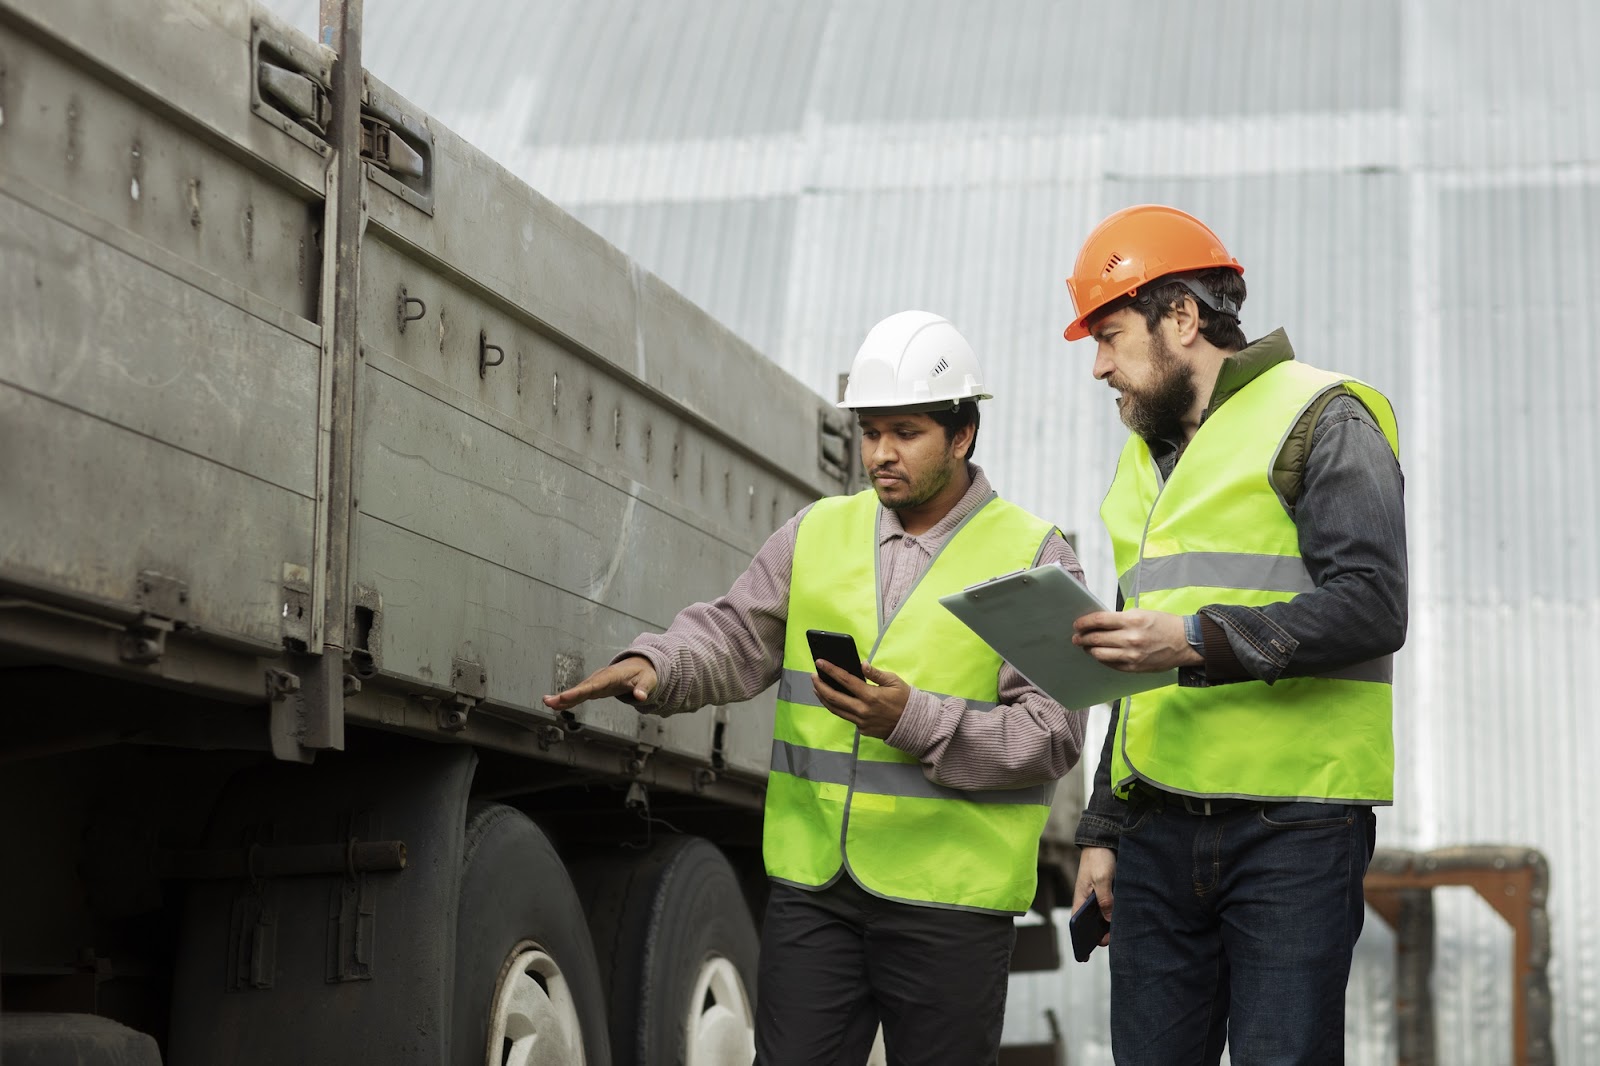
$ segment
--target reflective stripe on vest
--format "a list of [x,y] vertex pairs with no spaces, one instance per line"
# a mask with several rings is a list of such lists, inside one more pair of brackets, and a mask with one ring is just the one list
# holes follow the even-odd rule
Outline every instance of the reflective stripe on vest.
[[[1310,405],[1329,389],[1343,386],[1364,403],[1398,456],[1398,433],[1391,405],[1382,394],[1360,382],[1288,360],[1268,369],[1214,411],[1189,443],[1170,480],[1163,481],[1145,442],[1134,434],[1125,447],[1101,513],[1111,538],[1125,606],[1189,615],[1207,604],[1265,605],[1311,591],[1315,587],[1300,555],[1294,519],[1272,484],[1272,468],[1285,439]],[[1199,796],[1274,799],[1321,799],[1381,803],[1392,800],[1392,657],[1386,657],[1313,677],[1201,687],[1170,686],[1122,700],[1113,755],[1112,778],[1120,795],[1140,779],[1170,791]]]
[[766,806],[764,853],[769,876],[801,886],[826,886],[843,870],[874,894],[911,903],[1018,914],[1031,904],[1035,888],[1038,844],[1049,810],[1054,785],[967,792],[930,783],[917,759],[859,731],[821,706],[813,687],[814,666],[804,634],[811,627],[850,633],[868,661],[941,698],[960,697],[976,712],[991,711],[997,704],[1000,658],[937,601],[939,596],[1032,564],[1053,526],[993,496],[956,528],[893,617],[884,617],[879,577],[878,500],[871,490],[853,496],[822,499],[802,519],[797,534]]

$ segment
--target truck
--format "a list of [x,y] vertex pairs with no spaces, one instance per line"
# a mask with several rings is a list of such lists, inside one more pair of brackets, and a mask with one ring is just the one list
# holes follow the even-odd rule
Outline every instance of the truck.
[[[839,410],[361,66],[361,0],[328,1],[319,41],[245,0],[0,0],[0,862],[0,1055],[14,1062],[217,1063],[749,1063],[762,898],[761,805],[770,756],[773,696],[662,719],[609,700],[557,715],[541,703],[692,603],[723,592],[771,531],[811,500],[860,487],[852,425]],[[1070,889],[1078,772],[1064,782],[1041,848],[1040,896],[1019,929],[1016,970],[1054,968],[1061,960],[1052,913]],[[1007,1049],[1011,1063],[1056,1061],[1057,1046]]]

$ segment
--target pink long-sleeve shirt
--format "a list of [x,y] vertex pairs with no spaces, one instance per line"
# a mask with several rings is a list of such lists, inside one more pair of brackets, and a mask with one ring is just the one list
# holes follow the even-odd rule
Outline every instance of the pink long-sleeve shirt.
[[[650,661],[659,678],[652,700],[640,708],[652,713],[669,714],[749,699],[775,683],[781,674],[794,550],[803,509],[770,537],[727,594],[711,602],[693,604],[679,613],[665,633],[641,635],[618,659],[639,655]],[[887,743],[918,758],[931,782],[967,790],[1026,787],[1059,779],[1076,764],[1082,748],[1087,710],[1064,709],[1005,663],[998,676],[999,706],[989,710],[969,708],[963,698],[943,698],[915,689]],[[896,512],[880,508],[878,526],[881,591],[886,617],[908,596],[954,529],[991,496],[991,485],[979,466],[968,464],[973,484],[947,515],[922,535],[907,534]],[[1046,539],[1035,565],[1060,564],[1082,582],[1083,572],[1070,546],[1059,536]]]

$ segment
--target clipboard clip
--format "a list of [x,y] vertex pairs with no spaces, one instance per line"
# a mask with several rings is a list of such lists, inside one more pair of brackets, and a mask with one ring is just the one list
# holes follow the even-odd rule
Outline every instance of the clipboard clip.
[[[969,593],[974,593],[1000,581],[1026,574],[1027,568],[1023,568],[1008,573],[996,576],[986,580],[966,587],[963,591]],[[1024,577],[1022,581],[1027,582],[1028,578]]]

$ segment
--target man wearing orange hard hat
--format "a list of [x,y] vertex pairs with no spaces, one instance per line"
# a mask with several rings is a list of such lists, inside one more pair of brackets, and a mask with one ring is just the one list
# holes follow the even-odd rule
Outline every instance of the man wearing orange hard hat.
[[1118,1065],[1217,1062],[1226,1044],[1233,1064],[1342,1063],[1345,984],[1363,917],[1362,880],[1374,846],[1375,808],[1393,802],[1392,655],[1404,643],[1407,609],[1403,484],[1395,413],[1384,395],[1365,382],[1298,362],[1283,329],[1248,343],[1238,318],[1246,295],[1243,268],[1206,224],[1170,206],[1142,205],[1115,212],[1088,235],[1067,284],[1077,314],[1064,336],[1095,341],[1094,377],[1111,388],[1130,435],[1101,509],[1119,577],[1118,611],[1087,615],[1075,624],[1072,640],[1102,662],[1130,672],[1176,671],[1180,682],[1117,701],[1077,840],[1083,850],[1074,908],[1094,892],[1110,931],[1112,1043]]

